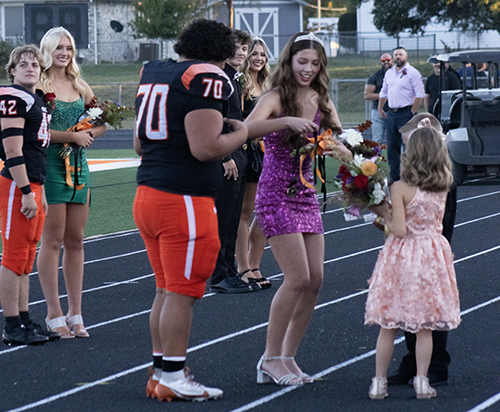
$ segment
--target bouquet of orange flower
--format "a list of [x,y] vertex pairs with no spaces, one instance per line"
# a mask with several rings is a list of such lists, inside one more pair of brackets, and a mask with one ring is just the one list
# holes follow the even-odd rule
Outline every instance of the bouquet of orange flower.
[[386,196],[387,190],[387,179],[385,173],[379,167],[380,163],[386,161],[381,152],[385,147],[376,142],[364,139],[359,131],[354,129],[347,129],[339,138],[344,144],[353,154],[353,160],[348,163],[344,163],[340,166],[338,174],[335,179],[337,186],[342,190],[337,200],[341,202],[345,209],[347,214],[356,217],[360,217],[360,210],[371,206],[380,204]]
[[[89,103],[85,105],[85,112],[80,118],[78,123],[67,130],[67,131],[74,132],[84,130],[88,130],[95,126],[99,126],[107,124],[116,129],[114,130],[123,128],[122,122],[126,119],[135,117],[135,110],[130,107],[122,106],[115,102],[105,101],[103,102],[95,96],[94,96]],[[63,158],[63,159],[70,155],[78,146],[71,144],[65,144],[63,149],[59,152],[59,156]]]

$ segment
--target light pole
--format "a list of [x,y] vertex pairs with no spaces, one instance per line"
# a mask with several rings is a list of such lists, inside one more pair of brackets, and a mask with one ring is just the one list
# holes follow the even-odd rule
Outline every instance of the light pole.
[[321,0],[317,0],[318,16],[318,30],[322,29],[321,28],[321,24],[319,19],[321,19]]

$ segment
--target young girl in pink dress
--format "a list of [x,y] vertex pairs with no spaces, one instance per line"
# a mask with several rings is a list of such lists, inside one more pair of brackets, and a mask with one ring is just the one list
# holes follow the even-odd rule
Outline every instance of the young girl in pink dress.
[[386,202],[372,209],[383,218],[390,233],[379,256],[371,279],[366,306],[365,324],[377,324],[381,326],[376,348],[376,375],[372,380],[368,396],[372,399],[382,399],[388,396],[386,375],[393,351],[395,336],[399,328],[416,334],[416,357],[417,371],[413,384],[418,399],[427,399],[436,396],[436,391],[429,385],[427,374],[432,352],[432,330],[454,330],[460,323],[459,300],[451,248],[448,242],[442,234],[442,222],[447,192],[453,181],[447,149],[440,133],[430,127],[430,123],[421,125],[409,135],[406,151],[402,156],[401,180],[391,186],[392,211]]

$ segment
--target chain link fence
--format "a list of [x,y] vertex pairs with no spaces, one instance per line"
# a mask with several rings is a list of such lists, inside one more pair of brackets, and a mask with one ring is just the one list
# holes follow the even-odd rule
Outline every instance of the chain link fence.
[[[331,79],[330,88],[330,96],[338,112],[340,120],[344,127],[353,126],[370,119],[372,101],[367,101],[363,98],[365,85],[367,79]],[[115,101],[121,105],[134,107],[134,102],[138,84],[135,82],[109,82],[111,83],[96,85],[97,84],[90,85],[95,95],[102,100],[110,100]],[[133,120],[124,122],[124,129],[133,129]]]

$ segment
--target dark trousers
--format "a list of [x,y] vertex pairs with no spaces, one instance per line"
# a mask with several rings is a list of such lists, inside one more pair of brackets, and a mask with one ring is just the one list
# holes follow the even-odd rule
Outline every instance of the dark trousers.
[[[433,345],[433,349],[429,369],[429,375],[433,375],[448,379],[448,365],[450,364],[451,358],[446,348],[448,335],[448,331],[432,331]],[[450,244],[455,221],[457,200],[457,187],[454,183],[447,194],[445,212],[443,219],[443,234]],[[415,353],[416,335],[405,331],[406,346],[409,352],[403,358],[399,370],[411,377],[416,374],[416,362]]]
[[390,178],[394,181],[399,180],[400,172],[400,163],[402,139],[399,129],[409,121],[413,116],[413,114],[410,107],[397,112],[390,110],[387,113],[387,154],[390,171]]
[[[432,355],[429,368],[428,375],[436,375],[448,379],[448,366],[451,360],[450,356],[446,348],[448,335],[448,331],[432,331],[433,347]],[[400,367],[408,376],[416,376],[416,360],[415,355],[416,339],[416,335],[408,332],[405,332],[406,345],[409,352],[403,357]]]
[[[228,276],[234,276],[238,273],[235,263],[235,246],[246,184],[246,180],[244,172],[248,159],[245,151],[241,148],[232,153],[232,157],[235,162],[238,169],[238,179],[236,180],[223,178],[223,184],[215,202],[217,210],[219,235],[221,246],[218,256],[215,268],[210,280],[210,284],[213,285],[218,283]],[[224,169],[221,162],[221,173],[224,174]]]

